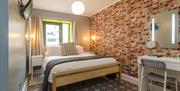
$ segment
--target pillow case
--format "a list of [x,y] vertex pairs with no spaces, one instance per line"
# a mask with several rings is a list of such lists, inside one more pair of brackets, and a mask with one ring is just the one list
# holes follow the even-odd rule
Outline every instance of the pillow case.
[[62,56],[75,55],[79,54],[78,53],[77,51],[76,44],[74,43],[62,43],[61,45],[60,43]]
[[47,46],[46,48],[46,52],[47,52],[46,56],[60,56],[61,54],[61,46]]
[[83,46],[78,45],[76,46],[78,54],[84,54],[85,53],[84,50]]

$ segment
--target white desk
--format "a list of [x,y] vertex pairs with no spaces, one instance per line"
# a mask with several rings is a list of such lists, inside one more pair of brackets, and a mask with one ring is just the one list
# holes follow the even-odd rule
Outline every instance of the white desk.
[[[140,78],[141,70],[141,60],[144,59],[148,59],[152,60],[163,61],[166,65],[167,70],[168,68],[168,75],[175,77],[180,81],[180,59],[178,58],[165,57],[161,57],[149,56],[142,56],[138,57],[138,74],[139,78]],[[142,91],[147,91],[148,85],[146,80],[144,78],[143,82],[143,86]],[[149,70],[153,71],[154,72],[158,72],[158,71],[151,69],[144,69],[146,70],[144,74],[147,74]],[[140,79],[139,80],[139,85],[140,83]]]

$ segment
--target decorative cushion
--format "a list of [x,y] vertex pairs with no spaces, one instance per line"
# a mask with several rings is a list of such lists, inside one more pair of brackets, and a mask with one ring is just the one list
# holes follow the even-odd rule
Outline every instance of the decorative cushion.
[[60,56],[61,54],[61,46],[47,46],[46,49],[47,47],[46,52],[47,52],[46,56]]
[[76,44],[74,43],[62,43],[61,46],[61,50],[62,56],[75,55],[79,54],[78,53],[77,51]]
[[78,45],[76,46],[78,54],[82,54],[85,53],[83,47],[83,46]]

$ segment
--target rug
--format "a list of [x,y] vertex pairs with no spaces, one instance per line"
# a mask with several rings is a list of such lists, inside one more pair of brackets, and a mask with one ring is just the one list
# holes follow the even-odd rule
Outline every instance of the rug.
[[[57,88],[57,91],[138,91],[138,87],[137,86],[126,81],[122,80],[119,82],[118,80],[103,78],[94,78],[96,79],[92,79],[84,81],[83,81],[69,85]],[[42,85],[43,84],[37,84],[39,85],[34,85],[29,87],[28,90],[29,91],[41,91]]]

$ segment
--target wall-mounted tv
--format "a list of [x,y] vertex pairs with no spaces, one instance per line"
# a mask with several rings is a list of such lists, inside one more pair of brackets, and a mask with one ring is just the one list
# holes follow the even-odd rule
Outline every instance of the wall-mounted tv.
[[31,0],[19,0],[18,3],[19,3],[19,7],[20,15],[25,19],[27,19],[29,17],[33,7],[33,1]]

